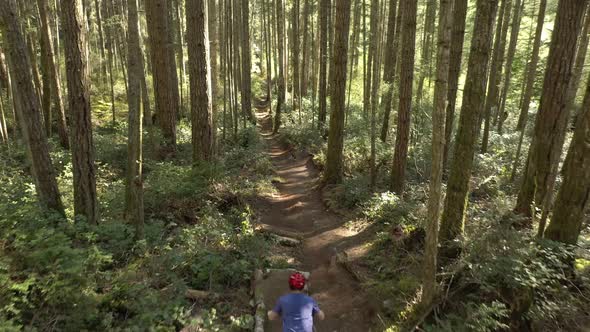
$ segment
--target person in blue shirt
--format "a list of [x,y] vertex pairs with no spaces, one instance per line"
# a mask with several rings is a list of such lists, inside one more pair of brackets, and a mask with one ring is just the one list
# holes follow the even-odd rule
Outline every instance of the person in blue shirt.
[[313,332],[313,325],[314,317],[320,320],[325,320],[325,314],[319,308],[318,304],[314,299],[303,293],[306,281],[305,276],[297,272],[290,276],[289,281],[290,293],[281,297],[274,308],[268,312],[268,316],[269,320],[275,320],[282,317],[283,325],[283,332]]

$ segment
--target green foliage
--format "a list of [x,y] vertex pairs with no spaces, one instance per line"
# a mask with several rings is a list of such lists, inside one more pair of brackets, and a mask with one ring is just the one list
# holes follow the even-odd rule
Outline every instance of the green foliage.
[[393,193],[388,192],[378,194],[374,194],[373,198],[366,204],[363,213],[366,218],[374,222],[386,224],[390,225],[391,224],[416,227],[416,218],[413,213],[415,207],[409,202],[405,200],[401,200],[400,197]]
[[[125,127],[108,125],[99,127],[95,132],[97,151],[97,189],[101,206],[101,222],[98,226],[90,225],[81,220],[71,222],[73,199],[70,155],[53,144],[52,155],[58,175],[58,181],[68,216],[67,220],[39,209],[24,150],[18,149],[5,150],[0,159],[0,242],[0,331],[15,331],[20,329],[79,331],[85,330],[136,331],[147,329],[173,331],[188,324],[192,315],[189,302],[184,295],[187,288],[210,290],[223,293],[248,286],[252,269],[266,264],[267,240],[255,233],[253,227],[254,214],[243,198],[270,185],[271,165],[262,151],[263,144],[253,127],[241,132],[238,141],[223,147],[228,151],[215,163],[192,166],[182,158],[164,162],[145,159],[145,197],[146,213],[145,240],[134,242],[134,228],[121,220],[124,203],[124,183]],[[229,306],[213,317],[205,319],[206,330],[247,329],[252,323],[252,317],[244,314],[243,308]],[[205,304],[202,308],[212,313],[211,304]]]

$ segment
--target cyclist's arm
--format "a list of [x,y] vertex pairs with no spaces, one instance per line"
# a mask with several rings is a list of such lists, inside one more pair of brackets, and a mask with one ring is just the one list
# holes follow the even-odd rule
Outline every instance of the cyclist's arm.
[[273,310],[269,310],[271,311],[268,311],[268,319],[272,321],[277,319],[280,318],[280,314],[279,314]]
[[318,310],[315,314],[315,317],[320,320],[324,320],[325,319],[325,315],[323,311],[322,310]]

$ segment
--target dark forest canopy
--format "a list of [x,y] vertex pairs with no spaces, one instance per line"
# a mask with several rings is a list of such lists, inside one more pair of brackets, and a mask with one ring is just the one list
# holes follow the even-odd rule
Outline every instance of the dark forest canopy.
[[584,331],[590,324],[590,73],[587,56],[590,39],[590,0],[0,0],[0,331],[100,331],[115,330],[210,331],[275,329],[263,315],[287,283],[272,276],[294,268],[312,273],[310,293],[327,314],[317,331]]

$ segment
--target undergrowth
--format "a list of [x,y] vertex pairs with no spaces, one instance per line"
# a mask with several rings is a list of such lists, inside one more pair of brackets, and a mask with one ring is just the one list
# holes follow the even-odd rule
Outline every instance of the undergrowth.
[[[266,239],[254,231],[254,214],[246,199],[271,187],[271,165],[263,150],[263,144],[253,126],[240,131],[237,141],[224,142],[221,158],[213,163],[204,163],[192,168],[187,147],[191,136],[185,134],[187,124],[179,124],[179,152],[175,159],[167,161],[145,160],[145,198],[146,214],[145,239],[138,242],[133,241],[134,229],[123,220],[125,158],[126,152],[125,125],[108,125],[97,127],[95,134],[97,157],[97,185],[101,217],[99,225],[91,225],[80,219],[73,222],[73,199],[70,154],[58,148],[52,139],[52,154],[68,219],[41,211],[38,206],[25,152],[15,145],[3,150],[0,159],[0,227],[3,231],[0,235],[0,331],[38,330],[83,331],[138,331],[142,330],[175,331],[192,322],[206,331],[250,329],[253,321],[247,295],[251,273],[255,267],[268,266]],[[212,293],[214,300],[191,301],[184,296],[188,288]],[[155,155],[147,143],[146,156]]]

